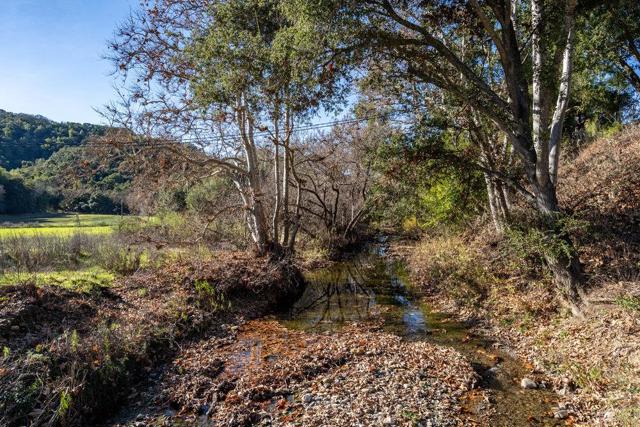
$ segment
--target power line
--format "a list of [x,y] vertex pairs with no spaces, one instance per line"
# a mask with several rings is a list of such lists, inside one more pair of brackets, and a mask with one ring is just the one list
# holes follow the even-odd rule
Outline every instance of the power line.
[[[150,139],[149,141],[111,141],[116,144],[145,147],[146,146],[174,146],[178,144],[207,144],[238,141],[243,135],[238,133],[238,134],[200,137],[195,136],[177,139],[175,141],[157,140]],[[398,121],[389,118],[394,112],[389,113],[374,115],[361,118],[347,119],[325,122],[294,128],[291,132],[292,134],[312,131],[341,125],[354,124],[374,119],[386,118],[392,121]],[[70,146],[90,147],[95,146],[106,146],[107,143],[94,142],[90,142],[81,143],[77,145],[65,145]],[[254,132],[253,136],[259,138],[272,135],[272,131],[266,130],[267,131]],[[26,148],[25,144],[17,141],[3,141],[0,145],[14,145]]]

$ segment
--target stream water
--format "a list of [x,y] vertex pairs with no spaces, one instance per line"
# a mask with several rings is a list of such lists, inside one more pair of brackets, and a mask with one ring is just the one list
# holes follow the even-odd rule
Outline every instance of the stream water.
[[330,332],[338,329],[348,322],[367,320],[378,313],[382,313],[385,331],[399,335],[408,340],[424,340],[453,347],[468,358],[482,378],[480,387],[490,391],[490,403],[472,397],[463,405],[468,412],[479,413],[492,407],[491,426],[497,426],[562,425],[562,421],[553,419],[553,409],[557,401],[555,393],[545,389],[523,390],[518,383],[529,371],[522,362],[506,352],[497,348],[490,340],[474,334],[463,324],[447,320],[447,316],[432,311],[414,295],[410,281],[402,264],[390,261],[383,256],[384,246],[379,246],[376,250],[326,268],[316,270],[306,275],[308,285],[303,295],[288,312],[281,315],[280,322],[288,328],[313,332]]

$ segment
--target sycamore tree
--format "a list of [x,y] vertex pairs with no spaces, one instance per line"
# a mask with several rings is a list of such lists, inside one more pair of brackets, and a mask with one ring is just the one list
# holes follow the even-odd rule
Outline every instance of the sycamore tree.
[[570,95],[577,14],[582,12],[576,0],[462,0],[396,1],[388,0],[342,1],[290,0],[290,10],[298,11],[297,25],[304,28],[314,27],[327,53],[326,62],[348,58],[355,69],[366,69],[373,64],[389,63],[389,80],[400,78],[423,84],[425,98],[434,92],[427,88],[435,87],[465,107],[476,140],[481,140],[495,153],[512,151],[519,165],[509,172],[491,167],[491,162],[485,161],[482,169],[488,176],[525,200],[538,214],[549,240],[558,242],[544,256],[553,273],[561,296],[574,313],[579,314],[584,303],[582,293],[583,269],[573,245],[561,228],[561,212],[556,195],[563,126]]
[[[140,140],[153,149],[172,149],[187,162],[209,170],[203,176],[222,175],[231,180],[241,197],[245,219],[257,252],[261,254],[292,252],[300,217],[292,214],[299,199],[289,194],[293,167],[291,142],[295,127],[318,108],[319,102],[334,87],[318,83],[324,78],[322,67],[316,67],[312,46],[305,46],[305,53],[292,58],[292,46],[300,32],[290,30],[291,24],[280,2],[260,0],[144,0],[139,9],[119,29],[110,45],[110,57],[121,76],[121,102],[108,107],[106,112],[115,125],[126,127]],[[177,144],[191,149],[177,148]]]

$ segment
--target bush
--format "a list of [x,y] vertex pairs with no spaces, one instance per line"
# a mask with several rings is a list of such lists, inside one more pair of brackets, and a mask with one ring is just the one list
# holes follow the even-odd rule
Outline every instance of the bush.
[[119,212],[125,208],[115,201],[108,195],[101,193],[95,192],[93,193],[83,193],[71,198],[66,198],[61,202],[60,206],[63,210],[67,211],[85,213],[112,214],[115,212]]
[[13,236],[0,239],[0,273],[6,274],[10,272],[29,273],[53,270],[70,270],[98,265],[108,271],[124,275],[132,274],[141,267],[145,254],[145,248],[126,245],[115,236],[98,235],[78,232],[70,236],[45,236],[41,235],[25,236]]
[[194,213],[181,213],[166,211],[145,220],[140,218],[124,221],[120,227],[120,236],[124,239],[133,243],[152,243],[158,247],[171,246],[190,246],[203,244],[208,246],[221,245],[235,249],[246,247],[247,239],[244,224],[223,219],[209,223],[204,217]]
[[431,287],[442,290],[462,304],[475,302],[486,294],[489,285],[493,279],[476,258],[475,254],[469,249],[468,245],[461,237],[453,235],[443,235],[426,239],[417,249],[411,261],[413,269],[419,276],[422,282]]
[[[560,217],[551,227],[541,219],[535,217],[531,218],[520,215],[515,215],[506,231],[508,252],[513,252],[519,259],[532,260],[537,266],[544,262],[547,256],[558,258],[570,258],[575,250],[568,237],[588,229],[589,223],[585,221],[581,221],[569,216]],[[509,254],[503,254],[506,258]]]
[[139,270],[141,266],[144,252],[144,248],[128,246],[124,249],[121,244],[112,238],[103,242],[98,248],[96,255],[96,260],[98,265],[107,270],[123,275],[129,275]]
[[41,235],[27,236],[10,236],[0,240],[0,271],[33,272],[49,269],[61,269],[77,267],[85,259],[95,252],[100,241],[104,240],[105,236],[77,233],[70,236],[45,236]]

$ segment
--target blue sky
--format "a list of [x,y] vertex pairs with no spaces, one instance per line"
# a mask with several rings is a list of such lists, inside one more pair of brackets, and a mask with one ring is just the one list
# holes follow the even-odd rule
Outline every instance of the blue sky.
[[0,0],[0,108],[9,111],[44,115],[52,120],[100,123],[102,119],[91,107],[100,107],[115,97],[110,63],[100,57],[106,53],[106,41],[110,39],[118,24],[123,21],[137,4],[137,0]]

